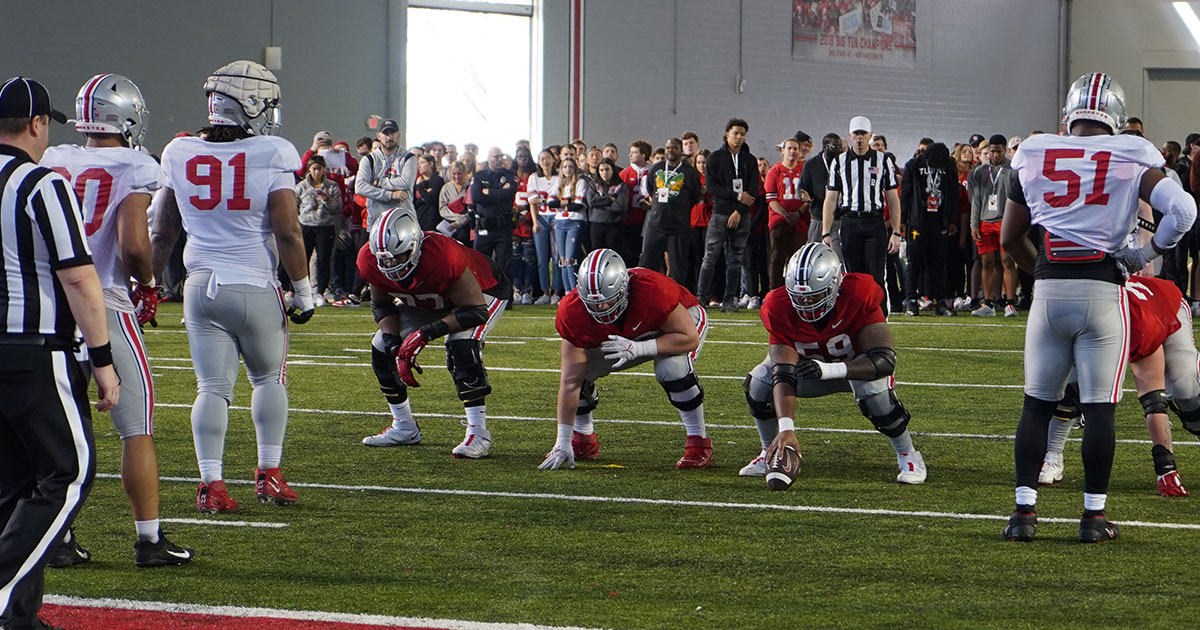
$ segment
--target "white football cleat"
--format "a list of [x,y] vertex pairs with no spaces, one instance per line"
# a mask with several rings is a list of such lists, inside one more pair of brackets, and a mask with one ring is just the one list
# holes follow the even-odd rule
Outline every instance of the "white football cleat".
[[896,479],[898,483],[914,485],[921,484],[925,482],[927,475],[927,469],[921,453],[917,450],[913,450],[908,453],[897,455],[898,465],[900,471]]
[[741,477],[764,477],[766,473],[766,451],[764,450],[746,465],[740,469],[738,475]]
[[457,446],[452,451],[452,455],[456,458],[460,458],[477,459],[485,457],[490,453],[491,441],[490,432],[486,431],[482,434],[473,434],[468,431],[464,441]]
[[1047,452],[1044,459],[1043,465],[1039,474],[1038,483],[1041,486],[1050,485],[1062,481],[1064,474],[1064,462],[1062,453]]
[[411,429],[399,429],[393,426],[389,426],[388,428],[376,435],[366,437],[361,440],[364,445],[375,447],[388,447],[406,445],[414,445],[421,442],[422,436],[419,427],[415,427]]

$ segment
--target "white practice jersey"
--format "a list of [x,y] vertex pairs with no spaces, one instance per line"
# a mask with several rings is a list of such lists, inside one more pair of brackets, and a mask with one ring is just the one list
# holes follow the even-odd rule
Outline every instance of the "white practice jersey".
[[1017,173],[1034,224],[1041,226],[1056,236],[1111,254],[1123,248],[1136,220],[1141,179],[1147,169],[1161,167],[1165,162],[1157,148],[1143,138],[1130,135],[1062,136],[1038,134],[1023,141],[1012,161],[1012,167]]
[[301,166],[296,148],[286,139],[270,136],[255,136],[231,142],[210,142],[194,137],[176,138],[163,150],[162,159],[169,187],[173,190],[188,238],[184,253],[184,263],[189,272],[212,271],[209,295],[215,295],[215,287],[224,284],[246,284],[266,287],[275,282],[276,256],[269,216],[268,195],[275,190],[294,188],[294,174]]
[[117,211],[121,203],[131,194],[152,194],[163,186],[165,181],[159,164],[149,155],[138,150],[124,147],[102,147],[90,148],[74,145],[59,145],[46,150],[40,164],[61,174],[70,182],[80,201],[88,244],[93,253],[93,261],[104,291],[106,305],[114,310],[132,312],[133,308],[128,292],[130,277],[122,260],[117,234]]

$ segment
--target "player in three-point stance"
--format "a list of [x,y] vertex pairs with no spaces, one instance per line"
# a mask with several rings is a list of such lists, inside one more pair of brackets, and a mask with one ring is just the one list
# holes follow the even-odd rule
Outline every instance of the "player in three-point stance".
[[763,451],[738,473],[742,476],[765,476],[767,451],[788,445],[800,453],[793,420],[797,398],[812,398],[840,392],[852,392],[862,413],[893,444],[899,469],[896,482],[921,485],[928,475],[922,454],[915,449],[908,426],[910,414],[895,395],[893,375],[896,359],[891,333],[882,310],[883,291],[869,274],[843,272],[841,262],[831,248],[821,243],[807,243],[789,259],[784,271],[784,285],[769,292],[759,314],[768,332],[770,345],[766,359],[750,371],[744,382],[746,398],[759,433]]
[[599,377],[653,360],[655,377],[680,415],[687,433],[684,456],[675,463],[677,468],[706,468],[712,463],[712,443],[705,433],[703,391],[692,368],[708,331],[707,316],[694,295],[666,276],[645,268],[628,269],[620,256],[611,249],[597,249],[584,259],[577,274],[577,286],[559,303],[555,325],[562,339],[560,386],[557,401],[557,440],[539,468],[553,470],[565,465],[574,468],[575,460],[597,458],[599,447],[591,416],[599,401],[594,383]]
[[[1153,446],[1151,453],[1157,479],[1157,490],[1163,496],[1189,496],[1182,483],[1174,460],[1168,408],[1175,410],[1188,431],[1200,436],[1200,364],[1192,335],[1192,320],[1190,307],[1177,286],[1168,281],[1150,277],[1131,277],[1125,285],[1129,301],[1130,323],[1129,361]],[[1039,477],[1039,485],[1050,485],[1062,480],[1064,472],[1063,452],[1066,439],[1073,425],[1081,419],[1077,384],[1071,383],[1050,424],[1047,450]]]
[[[1142,137],[1116,134],[1125,120],[1124,91],[1107,74],[1091,73],[1073,82],[1062,114],[1069,136],[1034,135],[1022,143],[1012,162],[1013,173],[1001,231],[1002,245],[1020,267],[1035,276],[1034,298],[1025,334],[1025,399],[1015,438],[1016,506],[1002,535],[1011,540],[1032,541],[1037,529],[1036,503],[1038,479],[1047,445],[1047,430],[1073,368],[1078,378],[1080,407],[1087,419],[1082,446],[1084,470],[1084,511],[1080,520],[1079,542],[1092,543],[1116,539],[1119,530],[1104,517],[1115,444],[1115,408],[1121,397],[1129,344],[1129,309],[1124,285],[1127,274],[1143,269],[1149,260],[1174,246],[1195,220],[1196,208],[1192,198],[1158,169],[1165,163],[1157,149]],[[1164,214],[1153,240],[1141,247],[1128,245],[1127,236],[1134,230],[1139,197]]]
[[363,438],[364,445],[380,447],[418,444],[423,437],[413,417],[407,389],[420,386],[412,372],[422,373],[416,357],[428,343],[444,336],[448,368],[466,413],[467,431],[463,442],[452,449],[453,457],[475,459],[489,455],[492,441],[486,422],[485,397],[492,392],[482,360],[483,341],[504,312],[512,288],[509,280],[493,259],[436,232],[422,232],[413,210],[395,208],[385,211],[371,228],[368,242],[359,252],[357,264],[360,275],[370,285],[372,310],[379,328],[372,341],[372,366],[393,417],[392,424],[377,435]]
[[[161,155],[169,186],[157,211],[152,235],[153,267],[160,274],[181,229],[188,233],[183,260],[188,273],[184,291],[184,314],[198,392],[190,417],[201,480],[197,493],[197,509],[203,513],[230,512],[237,508],[223,481],[223,451],[239,358],[243,359],[252,388],[251,415],[256,431],[258,463],[254,473],[257,499],[285,506],[298,501],[297,493],[285,483],[280,469],[288,415],[286,382],[287,320],[302,325],[314,312],[307,262],[299,225],[294,173],[300,167],[299,154],[289,141],[271,134],[279,132],[279,87],[274,75],[259,63],[237,60],[215,71],[205,83],[211,129],[205,138],[181,137],[168,144]],[[278,261],[292,280],[295,299],[289,314],[275,274]]]
[[[138,87],[125,76],[101,73],[88,80],[77,94],[74,127],[87,137],[85,146],[61,145],[47,149],[40,163],[67,177],[81,201],[87,238],[104,293],[109,337],[113,342],[113,361],[124,390],[110,417],[122,441],[122,483],[133,512],[137,534],[134,562],[139,566],[183,565],[192,559],[192,550],[176,546],[164,537],[159,526],[158,466],[153,437],[154,388],[140,326],[154,319],[158,297],[151,268],[147,213],[152,194],[163,186],[163,175],[159,164],[140,148],[149,124],[149,113]],[[60,567],[87,561],[90,556],[70,534],[49,565]],[[131,296],[129,278],[136,280]]]

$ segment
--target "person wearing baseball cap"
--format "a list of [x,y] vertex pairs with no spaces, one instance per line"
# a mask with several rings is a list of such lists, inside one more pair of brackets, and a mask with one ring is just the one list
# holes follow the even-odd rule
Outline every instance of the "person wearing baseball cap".
[[392,208],[402,208],[413,210],[412,190],[417,176],[417,157],[411,153],[401,149],[400,140],[401,136],[397,120],[384,118],[379,127],[376,137],[380,144],[379,148],[362,157],[355,180],[355,193],[367,199],[367,222],[365,226],[369,229],[383,212]]
[[45,87],[35,80],[19,76],[8,79],[0,88],[0,118],[21,118],[32,119],[44,115],[61,124],[65,124],[68,120],[66,115],[52,107],[49,95]]
[[[868,118],[862,115],[851,118],[848,128],[852,149],[840,155],[831,166],[822,212],[822,242],[832,247],[834,220],[841,217],[840,231],[843,261],[847,272],[869,273],[886,294],[884,271],[887,254],[898,253],[901,234],[897,174],[884,154],[871,149],[872,125]],[[885,225],[883,214],[885,206],[893,210],[889,215],[889,224]],[[886,316],[889,301],[885,298],[881,306]]]

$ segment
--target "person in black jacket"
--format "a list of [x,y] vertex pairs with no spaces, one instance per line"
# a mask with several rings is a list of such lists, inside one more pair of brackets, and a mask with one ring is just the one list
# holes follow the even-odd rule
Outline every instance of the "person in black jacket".
[[[828,133],[823,138],[822,149],[815,159],[808,159],[802,169],[800,187],[802,195],[810,204],[810,212],[813,216],[808,233],[808,242],[814,242],[820,240],[822,229],[821,225],[822,219],[821,214],[829,176],[829,169],[839,155],[845,151],[846,147],[842,137],[835,133]],[[841,259],[840,220],[835,220],[831,246]]]
[[725,292],[721,308],[722,312],[734,312],[738,311],[737,294],[740,284],[743,253],[749,234],[751,211],[760,188],[757,160],[744,143],[749,124],[745,120],[733,118],[726,123],[724,144],[712,153],[707,162],[705,184],[713,203],[713,213],[706,233],[705,252],[699,275],[697,292],[702,304],[711,298],[712,279],[718,259],[724,249],[726,263]]
[[955,315],[955,311],[945,307],[946,287],[946,265],[950,239],[958,235],[958,180],[956,167],[945,144],[935,142],[920,156],[909,161],[904,170],[900,190],[902,232],[907,240],[908,266],[907,297],[905,301],[906,313],[912,316],[918,315],[919,286],[924,287],[938,315]]
[[445,182],[438,172],[437,159],[430,154],[424,154],[418,160],[418,177],[413,189],[414,201],[414,208],[420,226],[423,231],[434,231],[442,219],[439,210],[439,197],[441,189]]
[[597,168],[597,178],[587,186],[588,223],[590,227],[591,245],[594,249],[605,248],[620,252],[625,248],[623,224],[627,210],[629,189],[621,179],[616,165],[611,158],[603,158]]
[[653,165],[647,173],[645,181],[648,196],[652,203],[645,220],[643,234],[644,242],[638,266],[662,272],[664,252],[669,256],[669,277],[682,284],[688,275],[688,251],[691,208],[701,199],[701,185],[699,172],[683,159],[682,140],[672,137],[665,145],[666,159]]
[[513,208],[518,186],[516,173],[504,167],[504,154],[500,148],[492,146],[489,150],[486,169],[475,172],[468,194],[475,207],[476,229],[475,249],[493,258],[502,269],[508,269],[512,254],[512,233],[514,225]]

